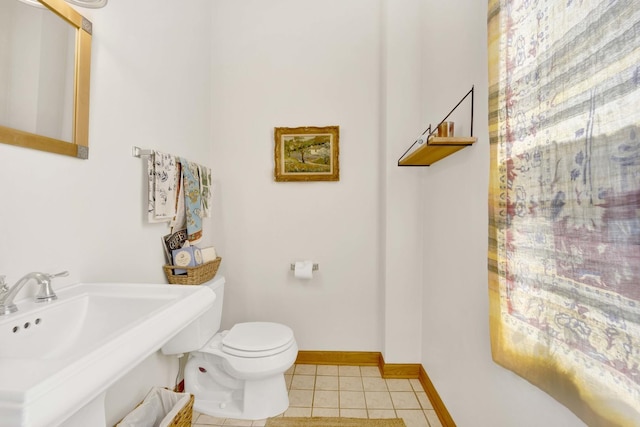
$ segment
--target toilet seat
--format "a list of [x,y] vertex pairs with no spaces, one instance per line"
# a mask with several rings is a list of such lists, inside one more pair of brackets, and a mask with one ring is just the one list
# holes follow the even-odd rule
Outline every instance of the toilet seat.
[[293,331],[288,327],[282,324],[267,322],[246,322],[234,325],[222,338],[222,351],[227,354],[240,357],[253,358],[265,357],[280,353],[288,349],[294,342],[294,338]]

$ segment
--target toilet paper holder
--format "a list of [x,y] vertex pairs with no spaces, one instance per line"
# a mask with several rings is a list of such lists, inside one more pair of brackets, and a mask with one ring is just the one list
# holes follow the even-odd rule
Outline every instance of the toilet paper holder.
[[[319,269],[319,264],[315,263],[312,266],[312,271],[318,271]],[[295,271],[295,264],[293,263],[291,264],[290,265],[290,269],[291,271]]]

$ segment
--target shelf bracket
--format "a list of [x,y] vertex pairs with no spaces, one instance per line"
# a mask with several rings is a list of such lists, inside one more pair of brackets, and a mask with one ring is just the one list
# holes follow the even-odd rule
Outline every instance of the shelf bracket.
[[[410,163],[401,164],[407,155],[417,144],[423,146],[428,145],[453,147],[458,146],[462,148],[471,144],[476,141],[473,135],[474,113],[474,84],[472,87],[441,121],[434,128],[430,123],[426,130],[421,135],[402,155],[398,160],[398,166],[428,166],[431,164],[408,164]],[[429,144],[430,138],[436,131],[440,125],[448,119],[451,115],[470,95],[471,97],[470,120],[470,139],[474,141],[470,143],[466,141],[458,143],[455,141],[451,141],[444,144]],[[451,153],[458,150],[450,150]]]

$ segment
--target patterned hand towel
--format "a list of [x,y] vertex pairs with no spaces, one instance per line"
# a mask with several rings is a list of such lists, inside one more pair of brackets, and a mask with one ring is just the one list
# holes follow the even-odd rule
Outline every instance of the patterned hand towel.
[[177,201],[176,206],[176,214],[172,220],[170,224],[171,232],[176,232],[177,230],[181,230],[186,229],[186,219],[185,204],[184,187],[182,177],[182,166],[179,160],[177,163],[178,175],[180,177],[178,180]]
[[200,188],[199,168],[197,163],[190,162],[186,159],[180,158],[180,162],[182,166],[182,176],[184,191],[184,196],[188,239],[191,244],[195,244],[199,242],[202,236],[202,200]]
[[203,217],[210,218],[211,216],[212,189],[211,172],[210,168],[202,165],[199,165],[200,186],[201,190],[202,203],[202,207]]
[[177,171],[177,165],[175,157],[170,154],[154,151],[149,157],[147,162],[149,195],[148,196],[148,216],[149,222],[164,222],[169,221],[176,215],[176,190],[178,186],[179,175]]

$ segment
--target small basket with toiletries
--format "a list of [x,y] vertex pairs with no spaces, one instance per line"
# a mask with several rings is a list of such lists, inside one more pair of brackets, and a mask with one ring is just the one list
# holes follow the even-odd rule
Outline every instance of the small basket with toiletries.
[[217,256],[214,260],[195,266],[187,266],[165,265],[163,267],[166,277],[170,284],[189,285],[199,285],[211,280],[215,277],[221,261],[221,257]]

